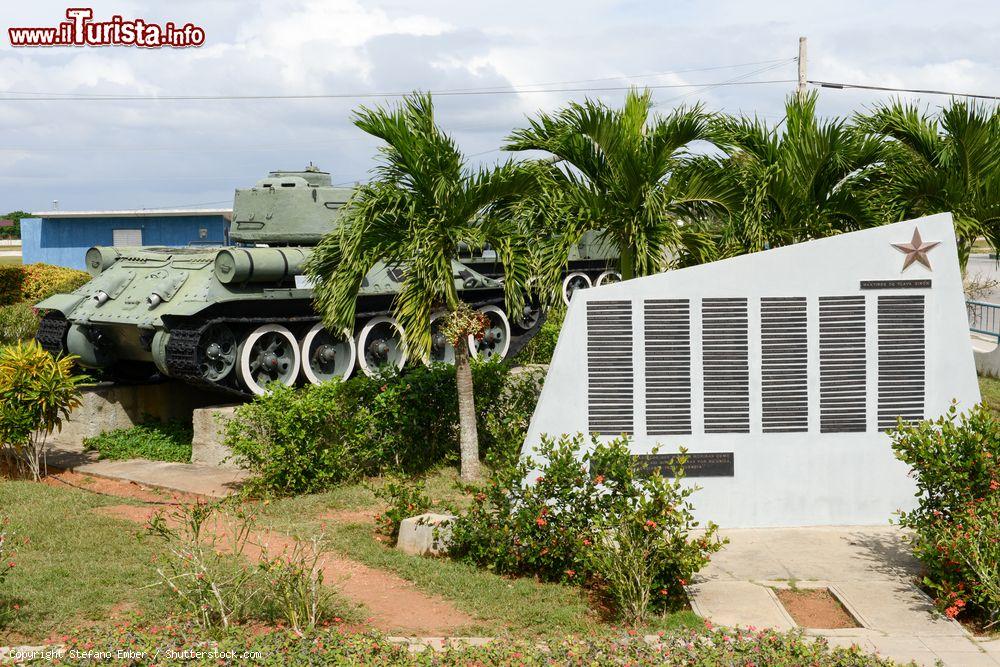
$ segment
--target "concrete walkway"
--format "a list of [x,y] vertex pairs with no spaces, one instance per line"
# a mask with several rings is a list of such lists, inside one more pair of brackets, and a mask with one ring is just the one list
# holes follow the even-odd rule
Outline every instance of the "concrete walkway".
[[94,476],[131,482],[144,486],[217,498],[225,497],[236,491],[249,472],[213,466],[163,462],[135,459],[120,461],[98,460],[95,452],[84,452],[81,445],[56,443],[48,455],[48,464],[53,467]]
[[980,665],[1000,666],[1000,641],[977,641],[962,626],[937,612],[929,598],[912,583],[920,570],[897,528],[887,527],[816,528],[722,530],[730,542],[689,588],[694,612],[721,625],[787,630],[797,627],[774,593],[775,587],[828,588],[863,627],[837,630],[806,629],[806,634],[826,637],[832,645],[857,646],[903,662],[912,660],[923,665],[933,665],[939,660],[946,666],[974,667]]

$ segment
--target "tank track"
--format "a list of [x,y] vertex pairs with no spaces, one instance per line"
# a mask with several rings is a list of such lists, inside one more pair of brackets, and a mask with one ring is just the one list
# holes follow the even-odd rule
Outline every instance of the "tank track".
[[70,323],[61,313],[50,312],[41,319],[35,339],[43,349],[55,357],[66,353],[65,340]]
[[[186,383],[246,398],[252,398],[253,394],[240,387],[234,382],[235,370],[221,382],[210,381],[201,377],[197,348],[202,334],[208,327],[220,323],[241,326],[257,326],[270,323],[288,325],[311,324],[320,320],[319,316],[304,316],[302,317],[267,317],[255,318],[223,317],[193,320],[170,328],[170,336],[165,348],[165,365],[169,376]],[[544,314],[533,327],[520,333],[512,333],[507,359],[511,358],[527,344],[544,322]],[[382,315],[388,315],[388,311],[359,313],[358,320],[365,320]],[[502,300],[493,299],[471,304],[474,308],[486,305],[502,305]],[[234,384],[226,384],[227,380]]]

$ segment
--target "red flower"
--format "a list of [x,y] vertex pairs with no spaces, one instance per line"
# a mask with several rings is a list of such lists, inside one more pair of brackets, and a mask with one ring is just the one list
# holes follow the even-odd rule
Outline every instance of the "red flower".
[[605,480],[605,476],[603,475],[597,475],[594,479],[595,484],[600,484],[604,482]]
[[547,525],[547,521],[542,517],[538,517],[536,520],[536,524],[540,527],[543,527]]
[[959,608],[956,606],[949,606],[945,611],[946,617],[953,619],[957,616],[959,612]]

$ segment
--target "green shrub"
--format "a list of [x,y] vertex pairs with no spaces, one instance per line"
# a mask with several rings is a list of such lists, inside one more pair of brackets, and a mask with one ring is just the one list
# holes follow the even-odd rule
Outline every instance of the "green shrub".
[[26,274],[22,265],[0,264],[0,306],[6,306],[22,301],[22,290]]
[[1000,418],[985,405],[980,405],[960,416],[954,404],[948,414],[936,420],[916,423],[901,423],[891,434],[895,454],[912,468],[918,488],[918,507],[900,515],[900,525],[912,529],[913,551],[924,567],[924,583],[933,592],[940,607],[953,617],[963,613],[992,624],[1000,619],[1000,551],[997,547],[1000,531],[996,525],[996,511],[1000,505]]
[[24,265],[25,277],[22,287],[21,300],[34,304],[54,294],[72,292],[93,278],[86,272],[64,267],[56,266],[40,263]]
[[74,357],[54,358],[35,341],[0,346],[0,454],[9,453],[22,472],[29,472],[36,481],[45,473],[45,457],[48,435],[59,429],[71,410],[79,405],[79,389],[88,378],[74,374]]
[[[411,653],[405,644],[393,643],[377,632],[358,632],[342,625],[299,634],[284,629],[239,628],[215,642],[205,643],[204,636],[186,623],[170,623],[152,628],[130,621],[114,627],[84,628],[75,632],[64,641],[67,652],[60,665],[148,665],[155,657],[190,651],[185,663],[194,667],[247,665],[246,651],[260,655],[250,661],[264,666],[351,665],[464,667],[468,665],[526,666],[567,665],[726,667],[752,665],[775,667],[892,667],[893,660],[864,652],[858,648],[831,648],[823,637],[804,639],[799,632],[782,633],[770,630],[751,631],[723,628],[666,635],[653,642],[629,633],[547,640],[507,638],[480,647],[456,645],[440,652],[431,650]],[[140,657],[132,659],[118,657],[121,650],[136,652]]]
[[[530,575],[545,580],[604,586],[626,620],[640,620],[646,609],[664,611],[677,608],[687,601],[683,586],[722,545],[716,536],[717,527],[709,522],[702,536],[692,540],[688,534],[697,527],[688,497],[698,489],[683,484],[680,469],[672,480],[661,476],[658,470],[646,477],[636,473],[626,437],[603,443],[593,438],[588,452],[583,435],[555,439],[544,437],[537,450],[538,460],[525,456],[515,466],[494,471],[492,478],[476,493],[473,506],[453,523],[451,555],[507,575]],[[621,550],[630,546],[640,550],[649,570],[641,574],[644,589],[640,615],[622,584],[621,573],[613,570],[609,559],[622,558]]]
[[[444,364],[428,368],[420,367],[401,374],[388,374],[377,378],[359,377],[296,389],[281,387],[239,408],[226,429],[226,445],[244,459],[253,476],[248,485],[250,492],[279,495],[315,492],[335,484],[385,472],[421,472],[458,456],[458,410],[454,369]],[[529,387],[526,379],[510,379],[509,369],[501,363],[477,363],[473,366],[482,453],[487,454],[519,447],[518,429],[525,428],[535,401],[527,398],[532,390],[537,399],[537,382]]]
[[39,263],[25,265],[0,265],[0,306],[23,302],[33,305],[54,294],[59,293],[71,292],[88,282],[92,278],[88,273],[69,268]]
[[39,317],[30,303],[18,303],[6,306],[0,306],[0,346],[33,339],[36,333],[39,325]]
[[425,491],[422,482],[413,482],[402,476],[393,475],[388,477],[383,486],[373,489],[374,494],[388,503],[386,510],[375,515],[376,525],[379,532],[389,538],[394,545],[398,538],[400,525],[404,519],[425,513],[431,506],[431,501]]
[[148,418],[144,423],[131,427],[104,432],[97,436],[84,439],[83,443],[86,451],[97,451],[100,459],[119,460],[137,458],[162,461],[187,463],[191,461],[193,432],[191,426],[179,421],[173,421],[164,423]]
[[550,364],[566,313],[566,309],[561,304],[547,313],[546,320],[542,325],[537,333],[519,353],[517,357],[518,362],[526,364]]
[[333,618],[334,591],[324,587],[321,562],[326,552],[322,545],[326,538],[321,534],[306,542],[296,539],[279,553],[268,553],[267,543],[260,543],[255,530],[256,510],[251,504],[228,504],[224,502],[183,504],[169,513],[159,512],[147,524],[147,534],[158,539],[164,547],[156,569],[161,585],[171,592],[182,613],[193,620],[202,630],[230,630],[240,623],[255,620],[288,623],[292,630],[299,633],[312,629],[327,616]]

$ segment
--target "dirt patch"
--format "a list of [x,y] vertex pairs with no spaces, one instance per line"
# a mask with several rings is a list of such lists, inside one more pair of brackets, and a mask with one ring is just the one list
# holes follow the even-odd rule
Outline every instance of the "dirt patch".
[[[416,588],[413,583],[394,575],[349,559],[327,554],[320,562],[326,584],[334,588],[350,601],[364,605],[371,614],[367,624],[383,631],[392,633],[445,635],[454,634],[475,622],[473,618],[457,609],[448,601],[425,593]],[[294,548],[294,540],[287,535],[266,531],[254,531],[243,554],[252,561],[258,560],[263,553],[273,558]],[[143,524],[163,508],[128,505],[97,507],[96,512]],[[229,532],[223,518],[206,523],[205,530],[210,530],[217,541],[217,548],[225,552],[231,548],[226,542]],[[333,517],[323,516],[332,522]]]
[[814,589],[776,589],[777,597],[799,627],[814,629],[836,629],[861,627],[857,622],[847,611],[835,596],[826,588]]
[[167,491],[150,487],[146,487],[133,482],[104,478],[68,471],[60,471],[50,468],[50,474],[41,480],[51,486],[70,486],[79,489],[100,494],[131,499],[154,504],[169,504],[189,503],[205,500],[196,495]]

